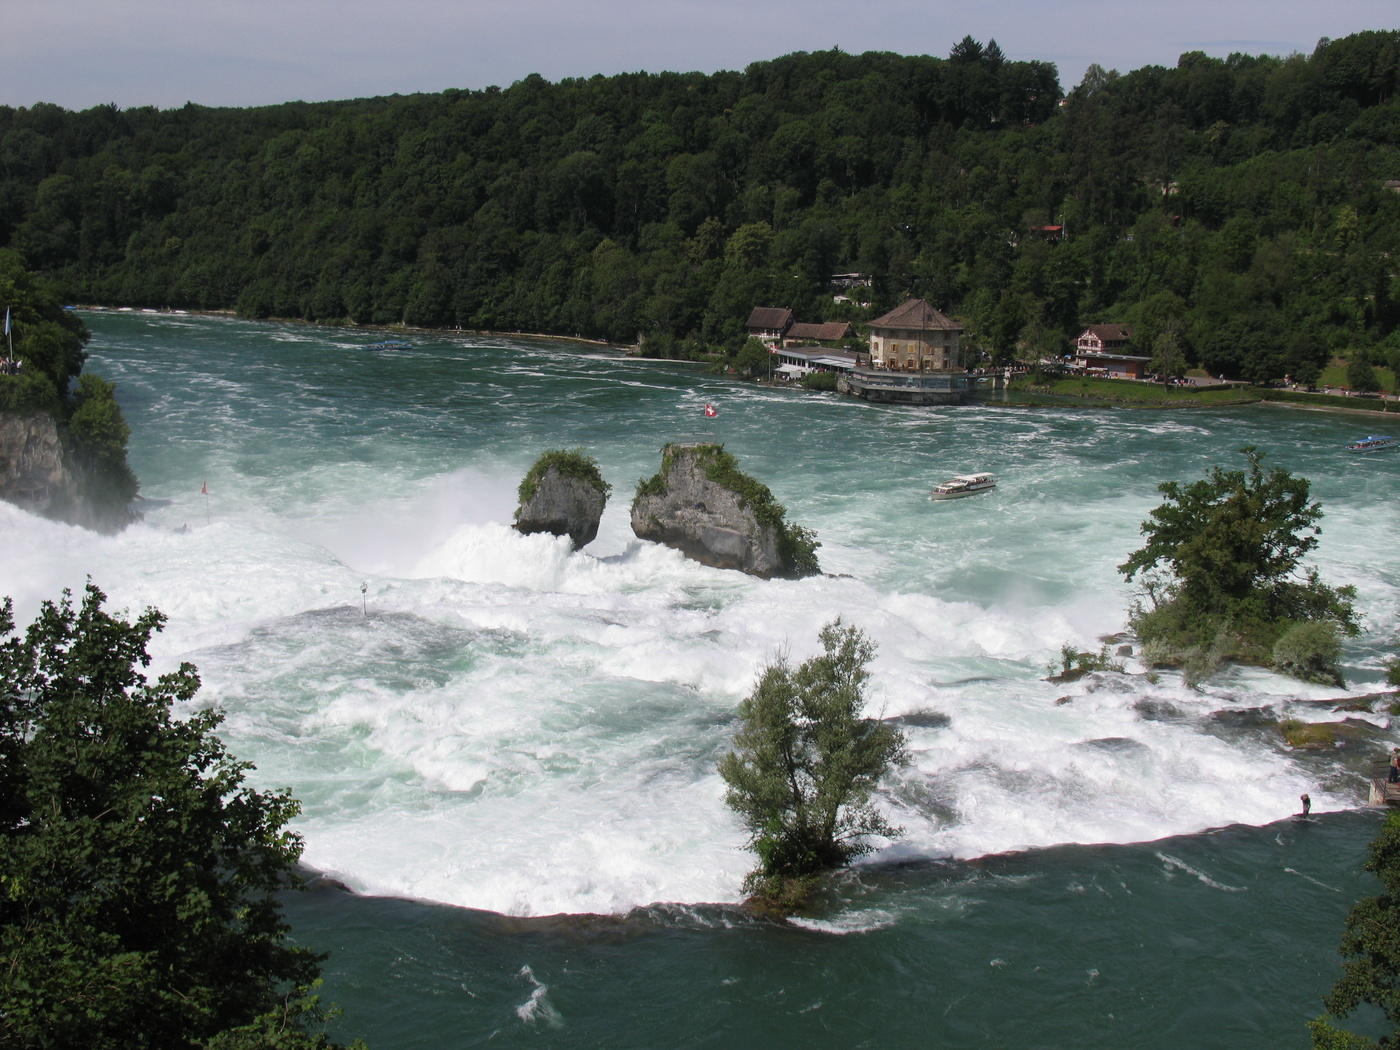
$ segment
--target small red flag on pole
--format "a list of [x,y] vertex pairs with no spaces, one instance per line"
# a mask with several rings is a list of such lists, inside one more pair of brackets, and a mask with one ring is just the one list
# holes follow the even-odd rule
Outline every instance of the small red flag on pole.
[[704,408],[704,415],[708,418],[713,418],[717,416],[717,411],[712,404],[707,403]]
[[203,481],[201,485],[201,491],[200,489],[202,495],[208,495],[207,485],[207,481]]

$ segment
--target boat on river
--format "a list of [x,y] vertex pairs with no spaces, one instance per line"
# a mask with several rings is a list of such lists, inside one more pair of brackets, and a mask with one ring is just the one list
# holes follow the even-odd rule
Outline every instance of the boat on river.
[[1400,438],[1392,436],[1369,436],[1352,442],[1346,446],[1347,450],[1353,452],[1373,452],[1395,447],[1400,444]]
[[403,350],[412,348],[412,344],[405,341],[395,340],[391,340],[366,345],[365,349],[379,351]]
[[945,500],[962,498],[995,488],[996,484],[994,477],[991,473],[982,472],[955,476],[933,488],[930,493],[930,498],[936,500]]

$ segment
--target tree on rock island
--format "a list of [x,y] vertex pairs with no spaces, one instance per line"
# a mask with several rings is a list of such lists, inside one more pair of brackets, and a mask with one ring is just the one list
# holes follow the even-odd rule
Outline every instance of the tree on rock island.
[[1359,632],[1353,608],[1354,588],[1324,586],[1315,569],[1300,570],[1301,558],[1316,547],[1321,507],[1309,498],[1309,482],[1278,468],[1264,473],[1261,452],[1246,446],[1247,472],[1212,468],[1207,478],[1184,485],[1171,481],[1158,486],[1166,499],[1140,527],[1148,542],[1118,567],[1128,580],[1139,579],[1146,604],[1136,604],[1130,623],[1141,639],[1149,664],[1183,666],[1189,682],[1200,681],[1226,659],[1270,667],[1306,680],[1339,685],[1340,636]]
[[859,629],[841,624],[840,618],[824,627],[819,635],[824,652],[793,669],[782,655],[764,668],[754,689],[738,708],[743,725],[735,740],[735,749],[720,762],[719,771],[727,786],[726,803],[742,817],[760,866],[746,878],[746,888],[765,898],[787,904],[799,903],[817,873],[841,866],[872,849],[869,836],[895,837],[900,833],[871,805],[871,796],[882,775],[907,760],[906,742],[899,729],[862,715],[867,668],[875,647]]
[[171,706],[193,699],[200,681],[188,663],[150,683],[138,669],[148,665],[147,643],[165,617],[150,609],[131,623],[102,611],[103,593],[90,583],[77,609],[66,591],[60,604],[46,603],[24,636],[15,635],[11,601],[0,604],[0,1045],[15,1050],[170,1048],[313,1050],[333,1046],[316,1030],[326,1018],[313,994],[320,957],[288,941],[276,894],[295,882],[301,839],[285,828],[299,807],[285,792],[258,792],[243,784],[248,765],[233,760],[213,732],[221,716],[205,710],[179,721]]

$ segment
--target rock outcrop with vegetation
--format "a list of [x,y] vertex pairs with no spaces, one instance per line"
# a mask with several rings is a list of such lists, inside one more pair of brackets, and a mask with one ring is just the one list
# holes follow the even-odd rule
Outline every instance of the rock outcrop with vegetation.
[[73,311],[65,310],[49,288],[29,271],[16,252],[0,250],[0,302],[6,302],[10,329],[0,350],[0,498],[33,513],[104,532],[115,532],[138,517],[130,508],[138,486],[125,458],[129,431],[115,399],[115,386],[95,375],[82,373],[87,329]]
[[611,487],[602,477],[596,462],[578,450],[556,450],[544,453],[522,479],[518,491],[520,503],[515,514],[514,527],[523,534],[545,532],[557,536],[568,534],[576,550],[595,539]]
[[40,516],[106,533],[116,532],[138,518],[130,506],[130,496],[121,490],[113,492],[106,474],[85,465],[67,446],[56,417],[43,411],[22,412],[0,412],[0,499]]
[[717,444],[670,444],[664,448],[660,472],[640,482],[631,509],[631,525],[636,536],[678,549],[692,559],[713,567],[735,569],[763,578],[800,578],[821,572],[815,552],[819,545],[811,531],[785,521],[785,509],[775,501],[769,488],[739,471],[736,459]]

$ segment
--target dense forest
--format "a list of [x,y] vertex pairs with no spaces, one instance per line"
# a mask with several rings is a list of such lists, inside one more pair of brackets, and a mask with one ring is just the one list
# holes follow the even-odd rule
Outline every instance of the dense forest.
[[[1095,66],[1065,95],[1051,63],[1008,61],[996,45],[965,38],[944,58],[830,52],[793,54],[736,72],[632,74],[548,82],[534,75],[505,88],[244,109],[0,108],[0,238],[73,301],[180,308],[234,308],[248,316],[555,333],[645,344],[651,354],[693,355],[714,347],[737,349],[752,305],[791,306],[802,320],[862,319],[916,294],[961,319],[973,344],[994,358],[1060,351],[1089,322],[1133,322],[1140,353],[1169,342],[1211,372],[1260,381],[1289,375],[1309,382],[1335,354],[1388,365],[1400,350],[1400,285],[1393,256],[1400,244],[1400,177],[1400,31],[1373,31],[1319,44],[1311,56],[1182,55],[1176,65],[1118,73]],[[870,307],[832,303],[829,276],[854,271],[873,276]]]

